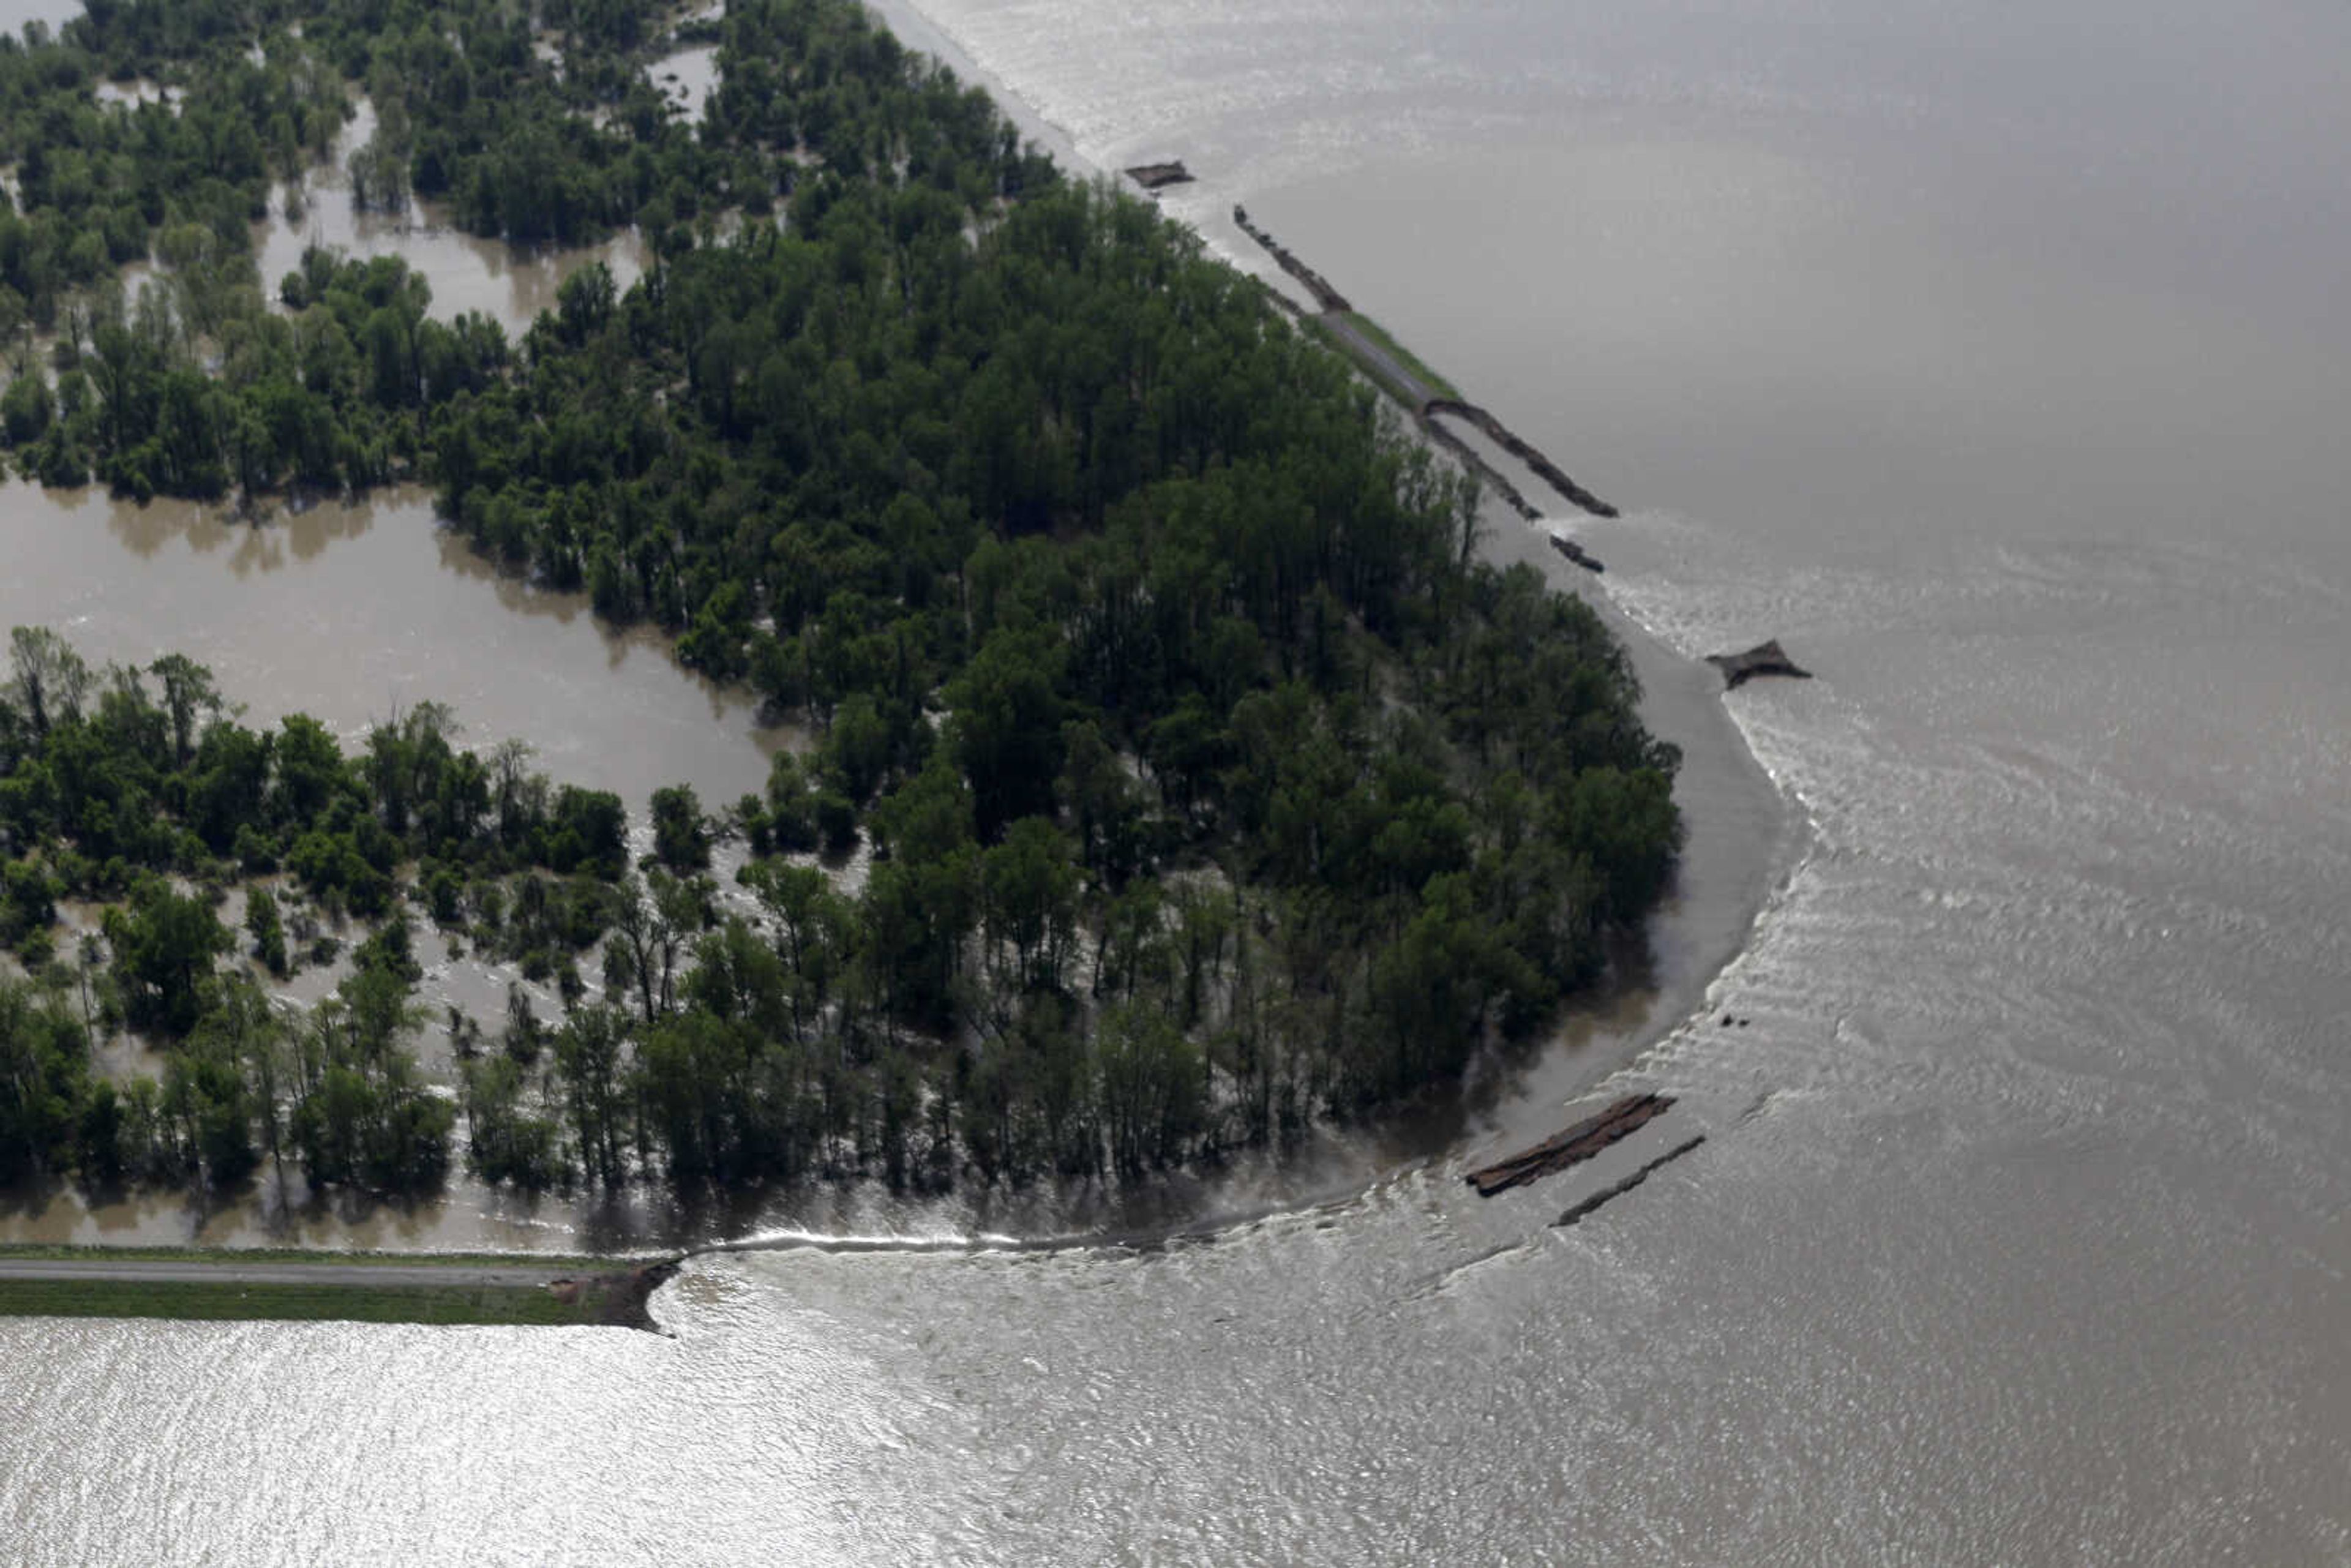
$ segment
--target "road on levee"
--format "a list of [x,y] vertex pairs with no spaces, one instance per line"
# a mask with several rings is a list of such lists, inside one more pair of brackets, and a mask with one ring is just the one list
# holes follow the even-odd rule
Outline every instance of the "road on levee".
[[1349,350],[1390,382],[1415,413],[1422,412],[1437,395],[1383,347],[1357,327],[1348,314],[1338,312],[1326,312],[1313,318],[1343,340]]
[[565,1275],[559,1268],[503,1265],[321,1262],[145,1260],[0,1258],[0,1280],[85,1281],[170,1283],[225,1283],[253,1285],[413,1286],[464,1288],[499,1287],[540,1288]]

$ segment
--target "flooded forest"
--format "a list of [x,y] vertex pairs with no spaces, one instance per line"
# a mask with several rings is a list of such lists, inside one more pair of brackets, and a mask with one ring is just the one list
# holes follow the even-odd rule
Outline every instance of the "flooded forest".
[[21,1186],[416,1195],[457,1178],[537,1193],[881,1180],[893,1189],[1144,1179],[1407,1104],[1545,1026],[1659,899],[1681,839],[1673,750],[1643,729],[1628,659],[1587,606],[1479,556],[1477,486],[1410,440],[1371,388],[1149,203],[1062,174],[976,92],[839,0],[763,0],[668,16],[618,4],[111,4],[0,47],[8,210],[0,219],[9,658],[0,695],[0,1179]]

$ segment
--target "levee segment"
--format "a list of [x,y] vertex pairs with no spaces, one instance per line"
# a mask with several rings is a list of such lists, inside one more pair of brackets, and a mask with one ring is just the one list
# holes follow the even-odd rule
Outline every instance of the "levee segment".
[[1510,429],[1489,410],[1430,386],[1431,373],[1391,349],[1360,324],[1351,303],[1320,273],[1250,219],[1244,206],[1233,207],[1234,223],[1307,291],[1317,308],[1311,314],[1277,292],[1274,298],[1292,314],[1317,324],[1329,342],[1353,361],[1372,382],[1406,408],[1431,440],[1487,481],[1516,513],[1531,521],[1542,516],[1523,493],[1476,448],[1439,423],[1440,416],[1461,419],[1498,444],[1570,504],[1596,517],[1616,517],[1619,510],[1573,479],[1546,455]]

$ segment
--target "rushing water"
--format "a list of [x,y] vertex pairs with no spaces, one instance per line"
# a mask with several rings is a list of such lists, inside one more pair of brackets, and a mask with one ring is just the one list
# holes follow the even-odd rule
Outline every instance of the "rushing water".
[[[679,1561],[2339,1563],[2351,1559],[2351,1354],[2337,1305],[2351,1257],[2351,1026],[2350,487],[2351,326],[2338,298],[2351,223],[2351,17],[2295,0],[2151,5],[1428,0],[925,0],[929,19],[1101,166],[1181,154],[1204,179],[1167,201],[1254,267],[1221,214],[1234,199],[1627,516],[1578,527],[1626,612],[1686,655],[1777,634],[1822,678],[1734,693],[1727,706],[1810,825],[1807,849],[1700,1009],[1619,1078],[1684,1096],[1666,1121],[1578,1175],[1480,1203],[1449,1160],[1402,1170],[1360,1195],[1147,1251],[779,1254],[698,1263],[656,1303],[679,1335],[79,1324],[2,1326],[0,1522],[27,1561],[547,1561],[654,1551]],[[1656,1028],[1727,949],[1773,866],[1773,820],[1702,719],[1716,699],[1649,652],[1662,725],[1690,742],[1695,878],[1660,944],[1658,1002],[1593,1021],[1496,1115],[1515,1135]],[[1696,1129],[1710,1143],[1572,1231],[1546,1225],[1567,1204]]]

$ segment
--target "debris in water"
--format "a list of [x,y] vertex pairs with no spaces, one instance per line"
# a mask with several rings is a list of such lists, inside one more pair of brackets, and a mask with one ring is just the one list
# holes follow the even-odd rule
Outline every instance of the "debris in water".
[[1155,193],[1167,186],[1193,182],[1195,178],[1180,160],[1129,167],[1123,172],[1146,191]]
[[1465,1178],[1487,1197],[1586,1161],[1665,1112],[1674,1103],[1672,1098],[1650,1092],[1624,1097],[1595,1115],[1573,1124],[1543,1142],[1497,1163],[1469,1173]]
[[1724,673],[1728,687],[1734,688],[1759,675],[1777,675],[1801,679],[1813,679],[1811,673],[1796,665],[1775,638],[1741,653],[1708,655],[1707,659]]

